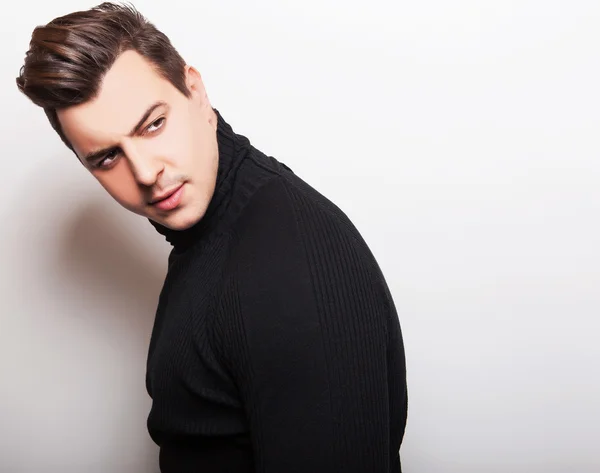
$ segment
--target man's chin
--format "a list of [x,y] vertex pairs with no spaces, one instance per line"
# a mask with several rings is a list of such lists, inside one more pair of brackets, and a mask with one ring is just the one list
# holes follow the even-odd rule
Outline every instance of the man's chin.
[[169,218],[161,218],[157,216],[149,217],[150,219],[159,224],[174,231],[183,231],[190,228],[196,224],[201,218],[188,217],[181,215],[174,215]]

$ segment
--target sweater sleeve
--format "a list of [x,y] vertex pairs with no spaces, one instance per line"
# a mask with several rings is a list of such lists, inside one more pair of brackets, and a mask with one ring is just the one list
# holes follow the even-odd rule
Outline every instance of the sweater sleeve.
[[230,323],[227,339],[229,366],[238,387],[249,424],[256,470],[260,473],[370,472],[383,473],[400,471],[398,456],[399,441],[391,432],[403,429],[405,418],[391,419],[390,396],[402,397],[404,391],[390,392],[390,386],[404,386],[405,368],[400,362],[390,381],[390,360],[404,360],[401,345],[390,347],[390,324],[397,324],[397,317],[386,295],[387,287],[370,252],[348,221],[306,198],[304,194],[276,183],[273,189],[257,196],[239,226],[239,251],[235,256],[236,276],[230,279],[226,304]]

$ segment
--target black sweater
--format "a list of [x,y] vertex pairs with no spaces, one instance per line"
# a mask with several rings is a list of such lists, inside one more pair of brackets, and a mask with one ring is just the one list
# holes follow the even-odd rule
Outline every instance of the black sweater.
[[280,162],[254,148],[246,137],[235,133],[216,109],[219,162],[215,192],[204,217],[192,228],[179,232],[151,222],[173,245],[150,342],[147,366],[147,389],[153,401],[148,420],[149,434],[160,447],[160,465],[162,473],[320,473],[377,473],[400,472],[399,450],[406,422],[407,400],[404,350],[397,313],[384,277],[370,250],[348,217],[336,206]]

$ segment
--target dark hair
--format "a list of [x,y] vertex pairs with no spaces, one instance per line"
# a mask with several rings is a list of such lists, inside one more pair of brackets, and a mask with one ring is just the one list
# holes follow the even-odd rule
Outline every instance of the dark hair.
[[24,63],[16,80],[18,88],[34,103],[43,108],[52,126],[66,145],[74,151],[64,134],[57,116],[57,110],[82,103],[94,98],[98,94],[101,81],[120,54],[128,50],[134,50],[150,62],[161,75],[189,98],[189,93],[185,81],[185,63],[166,35],[161,32],[132,6],[106,2],[88,10],[75,12],[54,19],[44,26],[34,28]]

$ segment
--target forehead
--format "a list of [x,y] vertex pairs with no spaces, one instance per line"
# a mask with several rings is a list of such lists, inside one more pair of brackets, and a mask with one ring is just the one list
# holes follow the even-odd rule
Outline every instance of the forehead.
[[159,100],[167,101],[176,89],[166,80],[155,71],[151,64],[135,51],[126,51],[120,55],[102,80],[97,97],[87,102],[58,111],[58,117],[65,134],[78,153],[85,152],[90,147],[98,146],[127,134],[140,118],[149,105]]

